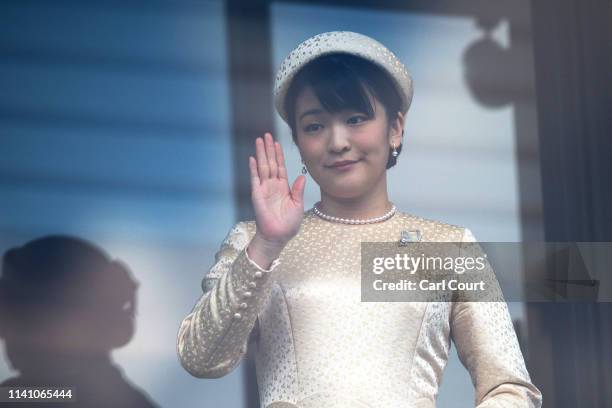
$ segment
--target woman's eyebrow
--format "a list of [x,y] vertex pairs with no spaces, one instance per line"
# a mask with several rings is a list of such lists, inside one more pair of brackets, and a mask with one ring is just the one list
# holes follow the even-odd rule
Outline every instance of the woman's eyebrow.
[[324,110],[320,108],[312,108],[314,109],[310,109],[304,112],[300,115],[299,120],[301,120],[304,116],[309,115],[319,114],[324,112]]

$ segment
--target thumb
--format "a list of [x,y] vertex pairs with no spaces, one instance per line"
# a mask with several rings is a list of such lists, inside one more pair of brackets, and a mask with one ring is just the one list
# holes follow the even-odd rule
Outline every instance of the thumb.
[[306,178],[304,175],[300,175],[295,180],[291,189],[291,194],[293,199],[297,202],[303,202],[304,192],[305,188]]

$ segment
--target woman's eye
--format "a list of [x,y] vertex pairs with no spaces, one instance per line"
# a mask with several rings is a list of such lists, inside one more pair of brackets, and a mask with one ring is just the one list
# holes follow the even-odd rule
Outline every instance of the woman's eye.
[[319,130],[319,128],[322,126],[318,124],[312,124],[307,126],[306,126],[304,130],[306,132],[313,132]]
[[348,119],[349,123],[354,124],[360,123],[366,120],[367,120],[367,118],[363,116],[354,116]]

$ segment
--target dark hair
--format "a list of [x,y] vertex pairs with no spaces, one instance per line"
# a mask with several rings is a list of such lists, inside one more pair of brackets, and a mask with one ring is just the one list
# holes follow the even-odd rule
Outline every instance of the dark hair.
[[[377,65],[363,58],[344,53],[332,53],[319,57],[305,65],[295,76],[288,90],[285,102],[285,107],[294,142],[297,146],[296,115],[296,100],[303,88],[310,86],[324,109],[331,113],[335,113],[347,109],[355,110],[366,114],[370,117],[374,116],[373,106],[366,90],[370,92],[385,107],[388,122],[396,118],[396,112],[400,112],[401,98],[389,75]],[[390,153],[386,169],[393,167],[396,163],[396,158]],[[401,152],[402,144],[396,147],[397,153]]]

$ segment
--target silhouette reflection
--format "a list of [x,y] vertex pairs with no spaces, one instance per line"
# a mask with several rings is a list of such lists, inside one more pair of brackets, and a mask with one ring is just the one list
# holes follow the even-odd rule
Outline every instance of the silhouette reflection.
[[[42,403],[51,407],[157,407],[146,394],[128,381],[111,358],[110,351],[128,344],[134,333],[137,285],[127,267],[93,244],[78,238],[66,236],[47,236],[9,250],[3,255],[0,282],[0,337],[5,341],[5,353],[9,364],[20,374],[3,382],[1,387],[68,386],[75,388],[76,402],[54,403]],[[33,406],[40,407],[41,403],[19,403],[13,404],[20,407]]]

